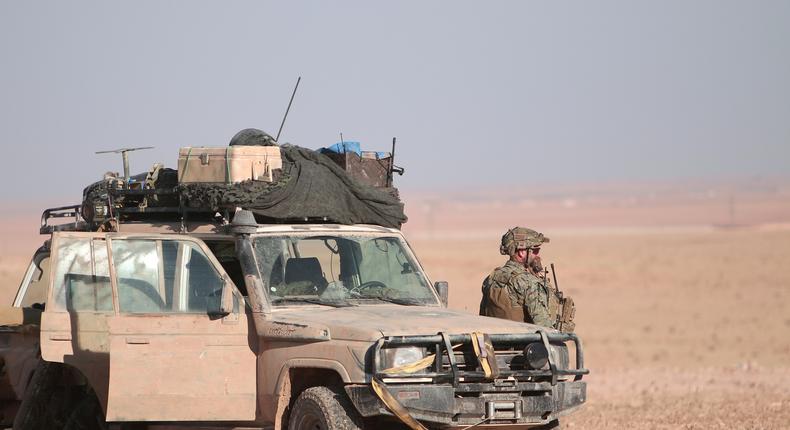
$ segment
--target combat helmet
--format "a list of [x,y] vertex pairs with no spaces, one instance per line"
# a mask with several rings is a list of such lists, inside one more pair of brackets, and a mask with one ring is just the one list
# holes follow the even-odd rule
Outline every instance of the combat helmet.
[[501,255],[513,255],[518,250],[531,248],[540,246],[542,243],[546,243],[550,241],[549,238],[534,230],[522,227],[515,227],[510,229],[502,236],[500,250]]

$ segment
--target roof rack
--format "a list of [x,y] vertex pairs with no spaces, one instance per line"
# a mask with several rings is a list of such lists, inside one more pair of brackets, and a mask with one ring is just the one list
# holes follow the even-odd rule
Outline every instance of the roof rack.
[[[82,231],[86,230],[88,226],[82,217],[80,211],[80,205],[61,206],[44,210],[41,217],[40,234],[50,234],[56,231]],[[74,222],[59,224],[49,224],[49,221],[53,219],[69,218],[74,217]]]

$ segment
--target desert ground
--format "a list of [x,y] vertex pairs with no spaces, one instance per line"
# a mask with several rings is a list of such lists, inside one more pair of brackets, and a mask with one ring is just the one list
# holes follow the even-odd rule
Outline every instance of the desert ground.
[[[790,230],[739,230],[612,232],[554,234],[542,251],[544,262],[555,261],[560,289],[574,298],[577,308],[577,332],[584,341],[586,366],[592,370],[588,380],[588,402],[581,410],[564,421],[567,427],[589,429],[629,428],[634,429],[769,429],[790,428],[790,270]],[[450,281],[450,307],[474,313],[478,312],[480,280],[504,260],[498,253],[498,236],[487,239],[416,240],[411,242],[433,279]]]
[[[560,289],[574,298],[577,308],[577,332],[584,341],[586,364],[592,371],[588,378],[588,403],[563,421],[564,427],[584,429],[790,429],[790,198],[785,188],[781,193],[750,201],[742,198],[735,218],[722,199],[647,201],[621,200],[585,202],[525,200],[509,207],[508,203],[475,201],[464,207],[446,200],[412,198],[409,224],[404,229],[431,279],[450,281],[450,307],[474,314],[478,309],[481,280],[505,258],[498,253],[499,239],[505,229],[519,223],[538,229],[552,239],[542,250],[544,264],[555,262]],[[37,235],[37,218],[31,214],[7,218],[0,228],[0,278],[3,300],[10,301],[30,255],[43,238]]]
[[577,309],[577,332],[584,341],[586,367],[590,368],[587,405],[563,421],[566,428],[595,429],[790,429],[790,207],[788,188],[772,187],[770,192],[736,193],[697,184],[658,188],[619,187],[592,196],[572,197],[452,201],[433,198],[412,198],[423,207],[404,228],[432,280],[447,280],[450,285],[450,307],[473,313],[478,312],[481,279],[506,260],[498,251],[500,237],[509,226],[522,225],[538,229],[552,239],[540,252],[545,266],[554,261],[560,288],[574,299]]

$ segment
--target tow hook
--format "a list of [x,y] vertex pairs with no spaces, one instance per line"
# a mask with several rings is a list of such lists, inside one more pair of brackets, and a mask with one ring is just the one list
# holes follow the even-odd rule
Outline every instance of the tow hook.
[[511,419],[520,420],[523,415],[523,405],[521,400],[516,400],[514,401],[492,401],[486,402],[486,420]]

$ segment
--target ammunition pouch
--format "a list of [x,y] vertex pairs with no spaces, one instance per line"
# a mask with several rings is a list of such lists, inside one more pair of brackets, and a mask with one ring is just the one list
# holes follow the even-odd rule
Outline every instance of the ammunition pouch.
[[556,328],[562,332],[573,332],[575,328],[575,324],[574,320],[575,314],[575,305],[573,299],[570,297],[564,297],[559,299],[559,313],[557,316]]

